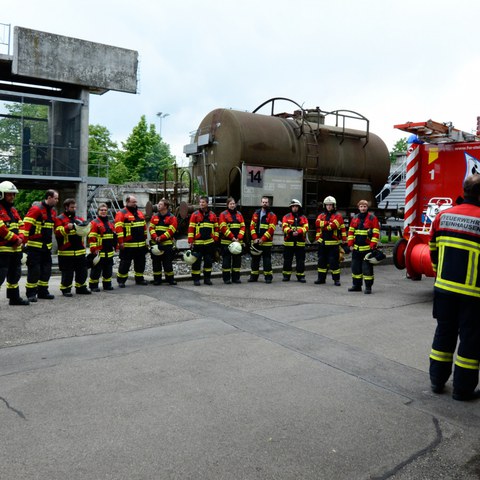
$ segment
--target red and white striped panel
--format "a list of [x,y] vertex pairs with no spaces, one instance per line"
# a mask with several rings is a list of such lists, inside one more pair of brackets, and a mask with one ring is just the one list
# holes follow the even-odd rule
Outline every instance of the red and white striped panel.
[[408,227],[415,222],[417,215],[418,180],[419,174],[420,145],[413,143],[409,145],[407,156],[406,175],[405,206],[404,221],[404,230],[408,230]]

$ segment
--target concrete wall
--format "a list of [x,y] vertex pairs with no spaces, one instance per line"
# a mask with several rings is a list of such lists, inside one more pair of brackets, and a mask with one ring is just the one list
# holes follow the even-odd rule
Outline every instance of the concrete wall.
[[121,48],[29,29],[15,26],[13,48],[14,52],[12,70],[13,74],[33,78],[78,85],[86,87],[91,91],[101,91],[113,90],[130,93],[137,93],[138,52]]

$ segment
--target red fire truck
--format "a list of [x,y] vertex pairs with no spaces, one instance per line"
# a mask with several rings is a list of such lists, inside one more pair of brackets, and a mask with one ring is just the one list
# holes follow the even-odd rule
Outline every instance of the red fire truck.
[[399,124],[393,127],[411,134],[408,140],[404,225],[404,235],[395,245],[393,253],[394,264],[399,269],[406,269],[408,278],[419,281],[423,275],[430,277],[435,276],[431,263],[428,243],[431,224],[436,214],[462,201],[463,182],[466,177],[474,173],[480,173],[480,117],[477,117],[477,134],[464,132],[456,129],[449,123],[440,123],[429,120],[425,122]]

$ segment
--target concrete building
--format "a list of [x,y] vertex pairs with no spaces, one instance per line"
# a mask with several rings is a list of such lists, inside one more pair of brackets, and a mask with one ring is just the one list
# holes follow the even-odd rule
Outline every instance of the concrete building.
[[130,50],[20,27],[14,27],[12,56],[8,47],[8,54],[0,54],[0,181],[10,180],[23,189],[41,189],[54,188],[60,191],[61,200],[71,196],[77,198],[79,215],[86,216],[88,186],[106,184],[108,179],[98,176],[88,177],[88,148],[89,104],[90,94],[103,94],[111,90],[129,93],[137,93],[138,52]]

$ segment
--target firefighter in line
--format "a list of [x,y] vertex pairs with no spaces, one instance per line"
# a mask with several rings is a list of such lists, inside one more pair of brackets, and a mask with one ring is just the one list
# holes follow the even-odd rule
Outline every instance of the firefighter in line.
[[102,276],[102,286],[104,291],[109,291],[113,290],[112,281],[114,258],[117,242],[114,224],[109,220],[108,213],[108,207],[104,202],[98,206],[97,217],[91,221],[91,229],[88,235],[88,241],[90,252],[89,256],[92,256],[92,264],[90,272],[89,285],[90,291],[95,292],[100,292],[99,283]]
[[328,196],[323,200],[324,211],[317,216],[316,221],[316,234],[315,241],[318,242],[318,260],[317,267],[318,277],[314,284],[325,284],[328,269],[330,269],[333,281],[335,286],[341,286],[340,279],[340,262],[339,258],[340,254],[340,243],[344,244],[344,249],[347,249],[347,235],[343,217],[336,210],[336,199],[332,196]]
[[44,199],[40,202],[36,202],[31,206],[23,220],[23,229],[24,241],[26,246],[27,260],[26,296],[30,302],[37,302],[37,298],[50,300],[54,299],[54,295],[49,292],[49,281],[51,276],[52,266],[52,257],[51,252],[52,248],[55,224],[57,216],[55,208],[59,200],[59,195],[56,190],[50,189],[45,192]]
[[232,196],[227,199],[227,209],[220,214],[219,219],[220,238],[222,254],[222,276],[225,284],[237,284],[241,283],[240,277],[241,265],[241,252],[237,254],[230,251],[232,242],[238,242],[241,247],[245,233],[245,224],[243,216],[237,209],[237,204]]
[[[479,378],[480,356],[480,324],[479,320],[480,302],[480,174],[473,174],[464,179],[464,202],[444,211],[435,217],[430,232],[430,254],[436,277],[434,286],[433,316],[438,321],[430,355],[430,372],[431,388],[434,393],[443,393],[445,385],[451,374],[454,361],[453,390],[453,399],[460,401],[468,401],[480,398],[480,390],[476,390]],[[454,362],[457,340],[459,340],[457,354]]]
[[289,281],[292,274],[292,267],[293,259],[295,256],[296,268],[296,272],[297,282],[306,283],[305,274],[305,260],[306,256],[305,247],[305,243],[308,230],[308,221],[307,217],[301,214],[302,203],[296,199],[292,199],[290,204],[291,212],[285,215],[282,220],[282,229],[284,234],[283,271],[283,282]]
[[350,292],[358,292],[362,291],[362,282],[365,286],[364,294],[371,294],[374,281],[374,277],[373,264],[364,258],[371,251],[376,249],[380,236],[380,226],[377,217],[372,213],[368,211],[369,205],[367,200],[360,200],[357,205],[359,212],[351,221],[348,231],[348,247],[352,249],[352,261],[351,265],[352,273],[352,286],[347,290]]
[[137,198],[133,195],[128,195],[125,200],[125,207],[116,213],[115,220],[115,229],[117,236],[120,261],[117,274],[118,288],[125,288],[129,270],[133,260],[135,284],[139,285],[149,285],[144,277],[144,273],[146,264],[147,243],[147,228],[145,218],[142,212],[137,208]]
[[170,204],[168,200],[164,198],[158,202],[158,212],[152,216],[149,227],[152,258],[153,278],[153,285],[160,285],[162,282],[162,268],[165,275],[165,280],[170,285],[177,285],[174,276],[173,264],[174,252],[174,235],[176,234],[178,226],[178,220],[169,210]]
[[58,264],[61,275],[60,289],[64,297],[73,297],[72,291],[73,283],[75,279],[75,290],[77,294],[84,295],[91,294],[91,292],[87,287],[87,282],[88,272],[86,260],[86,251],[83,237],[88,235],[90,225],[83,218],[76,215],[76,200],[72,198],[68,198],[63,202],[64,212],[57,217],[55,232],[58,246]]
[[263,271],[266,284],[272,283],[273,278],[273,274],[271,253],[273,242],[273,238],[277,222],[277,217],[270,209],[270,202],[269,197],[264,196],[261,200],[262,207],[255,211],[250,224],[251,250],[253,250],[251,260],[251,272],[248,282],[257,282],[259,275],[260,261],[262,258],[263,264]]
[[199,209],[192,213],[189,221],[188,234],[188,242],[193,253],[196,257],[196,261],[192,265],[192,277],[195,287],[200,285],[201,264],[203,259],[204,285],[212,285],[211,276],[214,256],[216,247],[219,237],[219,229],[217,217],[209,208],[208,203],[208,197],[202,195],[199,199]]
[[19,192],[13,183],[9,181],[4,181],[0,183],[0,287],[6,279],[6,296],[9,301],[9,305],[18,305],[22,306],[29,305],[30,302],[20,297],[19,288],[19,281],[21,277],[21,262],[23,253],[22,250],[24,239],[21,229],[23,223],[21,218],[14,206],[15,195]]

